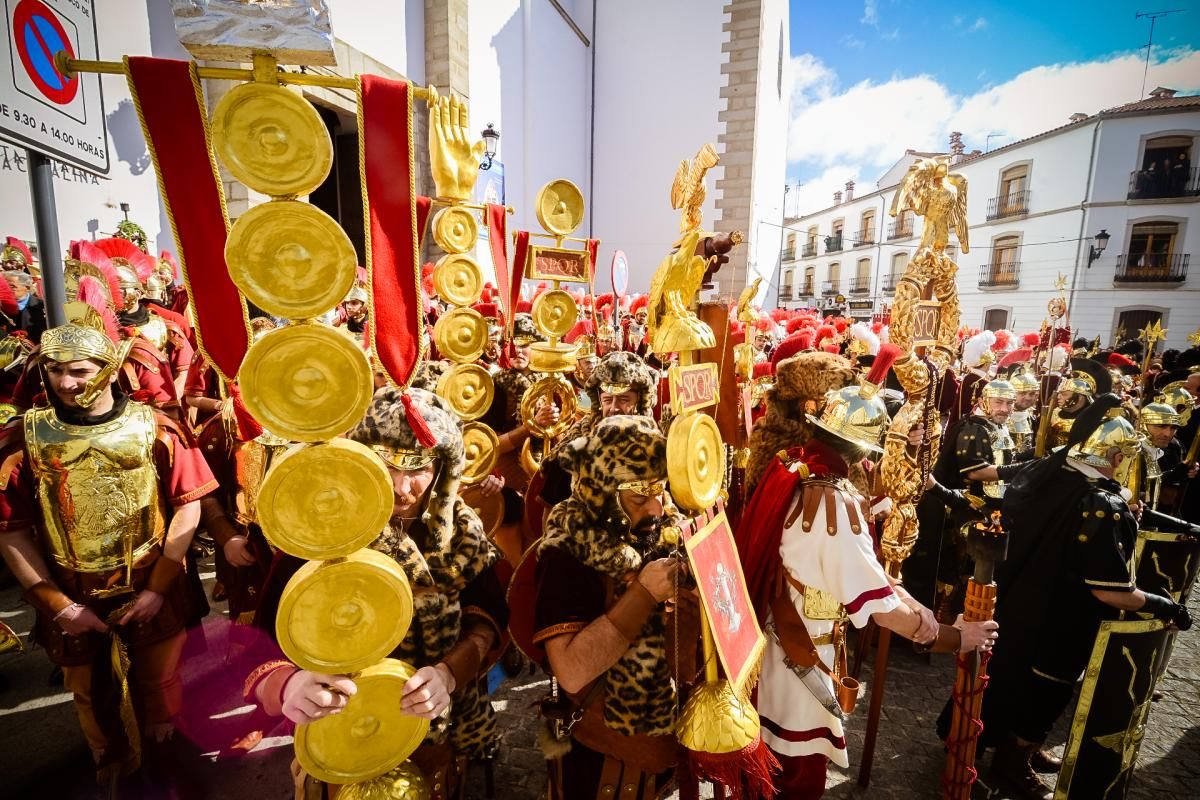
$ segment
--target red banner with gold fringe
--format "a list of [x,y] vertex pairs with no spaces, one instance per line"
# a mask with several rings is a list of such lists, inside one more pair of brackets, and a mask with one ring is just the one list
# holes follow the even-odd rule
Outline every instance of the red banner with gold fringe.
[[[125,57],[128,84],[158,178],[159,188],[174,235],[180,269],[191,301],[198,347],[220,376],[228,381],[235,378],[250,342],[248,315],[244,300],[229,275],[224,252],[229,225],[223,190],[211,144],[207,112],[194,62],[144,57]],[[141,100],[153,98],[148,105]]]
[[422,354],[423,311],[419,251],[420,235],[414,147],[412,94],[408,83],[367,75],[361,77],[358,98],[360,169],[365,216],[366,255],[369,283],[372,352],[391,381],[402,388],[409,384]]

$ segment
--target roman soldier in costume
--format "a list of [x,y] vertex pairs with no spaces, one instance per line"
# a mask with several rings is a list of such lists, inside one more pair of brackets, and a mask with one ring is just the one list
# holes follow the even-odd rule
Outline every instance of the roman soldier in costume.
[[961,377],[957,395],[957,404],[952,412],[948,425],[953,426],[958,420],[973,414],[983,385],[991,379],[990,368],[995,356],[991,348],[996,341],[996,334],[991,331],[982,331],[964,341],[961,363]]
[[[534,384],[538,376],[530,370],[530,345],[543,339],[529,314],[515,314],[511,341],[503,354],[501,371],[494,377],[495,391],[491,407],[481,420],[498,434],[500,444],[497,471],[504,480],[508,507],[517,511],[515,519],[520,520],[520,499],[513,494],[523,493],[529,477],[521,466],[520,457],[521,448],[530,435],[521,418],[520,405],[526,391]],[[539,422],[546,427],[557,419],[557,409],[547,404],[539,410]]]
[[1007,423],[1011,435],[1016,446],[1017,453],[1024,454],[1032,453],[1039,419],[1039,412],[1037,406],[1040,384],[1036,376],[1026,370],[1018,368],[1011,373],[1009,380],[1015,391],[1014,407]]
[[[199,520],[201,499],[217,488],[211,472],[175,421],[128,397],[115,385],[119,364],[113,343],[103,332],[70,323],[46,331],[37,358],[47,389],[47,404],[31,409],[4,429],[0,446],[5,465],[0,498],[0,550],[38,615],[34,637],[63,670],[65,687],[73,693],[80,722],[101,774],[109,778],[137,767],[139,755],[168,738],[182,699],[178,667],[189,608],[183,572],[185,556]],[[136,727],[119,683],[111,676],[122,651],[129,657],[129,688],[137,714]],[[68,495],[74,500],[69,505],[56,499]]]
[[8,236],[2,250],[0,250],[0,267],[5,271],[22,271],[34,275],[38,274],[36,263],[31,251],[26,243],[17,237]]
[[1157,509],[1163,491],[1177,492],[1188,481],[1196,478],[1198,471],[1197,464],[1186,464],[1184,447],[1176,435],[1183,424],[1182,415],[1172,406],[1162,402],[1153,402],[1140,409],[1139,424],[1141,431],[1147,438],[1149,446],[1157,451],[1156,469],[1147,472],[1157,476],[1155,485],[1147,487],[1151,507]]
[[549,762],[549,797],[558,800],[598,800],[611,797],[653,798],[666,787],[681,750],[674,733],[678,700],[675,680],[694,672],[673,662],[674,655],[696,652],[696,630],[682,623],[686,615],[679,613],[678,642],[670,640],[677,629],[664,604],[676,599],[680,610],[692,600],[677,592],[683,563],[672,556],[660,532],[674,521],[665,496],[666,440],[650,417],[618,415],[601,420],[592,432],[561,447],[557,459],[574,477],[571,496],[549,512],[537,554],[534,609],[514,608],[514,613],[533,613],[533,643],[545,649],[544,667],[552,676],[551,696],[541,704],[548,723],[541,740]]
[[[1015,404],[1016,392],[1012,384],[1004,380],[993,380],[980,387],[978,405],[974,413],[961,419],[946,435],[932,475],[941,486],[951,490],[961,490],[984,506],[998,507],[1005,486],[995,469],[1014,462],[1016,447],[1006,424]],[[947,510],[940,495],[930,493],[920,501],[924,512],[921,522],[930,521],[929,528],[922,525],[915,557],[924,563],[935,557],[937,566],[934,600],[935,613],[940,622],[951,622],[960,610],[971,565],[963,549],[962,527],[978,517],[978,513],[969,508],[955,507]],[[932,524],[940,512],[945,513],[940,524]]]
[[368,326],[367,294],[365,289],[356,284],[346,296],[338,308],[335,326],[343,326],[361,342],[364,341]]
[[[893,351],[882,354],[861,386],[854,383],[854,370],[845,358],[822,352],[803,353],[778,364],[769,425],[753,433],[751,463],[756,485],[737,531],[737,545],[752,602],[768,636],[756,703],[763,727],[762,736],[784,769],[774,780],[783,798],[807,800],[824,794],[827,762],[848,766],[843,723],[849,711],[839,700],[838,680],[846,675],[844,641],[846,620],[861,628],[869,620],[942,653],[989,649],[996,636],[994,623],[936,624],[932,613],[885,573],[875,554],[867,499],[853,481],[851,466],[879,452],[889,417],[878,391]],[[827,398],[819,416],[803,413],[806,402]],[[781,448],[789,420],[799,435]]]
[[1112,477],[1118,466],[1140,450],[1140,437],[1128,420],[1108,413],[1120,403],[1115,395],[1102,395],[1076,419],[1067,446],[1021,471],[1008,486],[1003,510],[1006,530],[1010,531],[1007,559],[997,569],[998,594],[995,617],[1005,632],[988,665],[990,680],[984,697],[982,745],[998,745],[993,766],[998,778],[1021,797],[1048,800],[1054,795],[1037,774],[1057,772],[1059,763],[1040,749],[1054,724],[1070,704],[1076,683],[1085,668],[1102,621],[1116,619],[1121,611],[1145,612],[1185,630],[1192,624],[1186,608],[1165,597],[1144,593],[1136,588],[1130,564],[1139,525]]
[[0,341],[0,425],[6,424],[9,420],[23,411],[23,407],[17,405],[14,400],[20,378],[34,349],[32,342],[22,332],[11,334]]
[[122,294],[121,301],[123,305],[117,315],[118,321],[122,327],[131,329],[166,356],[174,384],[176,398],[184,398],[187,375],[190,368],[194,352],[185,330],[174,317],[178,316],[158,305],[144,300],[145,292],[144,287],[134,268],[127,264],[118,263],[116,267]]
[[[477,515],[457,494],[465,459],[460,423],[439,397],[419,389],[409,389],[407,401],[400,391],[390,386],[377,391],[365,418],[348,437],[372,448],[389,467],[396,499],[390,523],[370,547],[395,559],[404,570],[413,589],[415,607],[412,625],[393,656],[417,669],[403,690],[402,707],[406,713],[432,720],[427,737],[411,758],[426,776],[433,800],[457,797],[468,759],[491,758],[499,744],[493,708],[480,687],[480,678],[497,658],[508,615],[502,587],[494,568],[501,555],[488,539]],[[298,669],[287,661],[273,660],[255,669],[245,684],[245,697],[275,716],[284,715],[296,723],[307,723],[339,711],[354,688],[351,677],[322,675]],[[317,780],[300,773],[297,797],[306,797]]]
[[500,319],[500,313],[497,305],[492,302],[481,302],[472,307],[488,322],[488,339],[483,352],[477,363],[485,368],[494,378],[502,369],[500,364],[503,347],[503,326]]
[[1112,376],[1098,363],[1089,359],[1076,357],[1071,359],[1071,371],[1059,385],[1056,398],[1056,404],[1051,417],[1051,447],[1059,447],[1064,445],[1069,437],[1073,423],[1080,413],[1090,405],[1096,396],[1109,393],[1112,389]]

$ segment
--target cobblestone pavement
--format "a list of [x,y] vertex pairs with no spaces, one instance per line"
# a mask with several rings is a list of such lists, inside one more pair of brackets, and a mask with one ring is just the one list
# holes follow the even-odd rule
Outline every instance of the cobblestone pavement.
[[[239,760],[218,759],[216,753],[249,710],[239,697],[244,670],[226,665],[227,628],[218,604],[205,623],[207,649],[188,658],[184,669],[186,713],[178,769],[183,778],[181,798],[281,800],[290,796],[291,739],[283,725],[272,731],[256,751]],[[869,695],[864,696],[848,725],[851,768],[830,770],[827,798],[936,798],[944,758],[932,724],[952,682],[952,663],[946,656],[927,664],[902,641],[892,646],[883,716],[869,788],[856,786]],[[101,797],[91,783],[90,760],[67,693],[47,680],[51,670],[43,651],[0,655],[0,764],[4,765],[0,796],[68,799]],[[1195,797],[1200,780],[1200,724],[1195,715],[1200,703],[1200,630],[1178,636],[1170,666],[1159,686],[1164,698],[1153,706],[1128,797],[1138,800],[1181,800]],[[546,769],[536,742],[537,721],[531,705],[547,689],[543,675],[510,680],[494,694],[503,733],[502,749],[494,764],[495,800],[529,800],[538,797]],[[32,614],[20,602],[18,590],[11,586],[0,590],[0,618],[24,636],[32,625]],[[467,798],[484,798],[484,770],[473,766]],[[1060,754],[1065,736],[1065,719],[1052,740]],[[1192,612],[1200,618],[1200,598],[1192,598]],[[870,664],[864,667],[864,684],[870,684]],[[989,796],[981,787],[975,797]],[[147,797],[134,792],[121,797]]]

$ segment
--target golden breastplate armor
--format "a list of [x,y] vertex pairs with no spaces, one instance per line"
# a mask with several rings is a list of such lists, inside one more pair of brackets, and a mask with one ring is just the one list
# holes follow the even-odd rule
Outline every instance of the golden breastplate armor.
[[1031,420],[1031,411],[1013,411],[1007,422],[1008,430],[1018,451],[1028,450],[1031,446],[1034,432]]
[[[997,466],[1002,466],[1011,462],[1016,445],[1006,425],[993,425],[990,434],[991,445],[993,450],[993,463]],[[1003,497],[1007,484],[1003,481],[987,481],[982,483],[983,492],[987,497],[998,499]]]
[[1074,422],[1074,418],[1070,418],[1062,417],[1057,408],[1053,411],[1051,423],[1051,442],[1053,447],[1058,447],[1066,444],[1072,427]]
[[138,327],[138,332],[160,350],[165,350],[168,343],[169,333],[166,322],[153,314],[150,314],[148,322]]
[[43,518],[46,544],[54,561],[66,569],[88,573],[105,572],[135,563],[158,544],[165,532],[165,509],[152,454],[157,430],[152,409],[130,401],[120,417],[95,426],[76,426],[60,422],[52,408],[31,410],[24,417],[26,443]]

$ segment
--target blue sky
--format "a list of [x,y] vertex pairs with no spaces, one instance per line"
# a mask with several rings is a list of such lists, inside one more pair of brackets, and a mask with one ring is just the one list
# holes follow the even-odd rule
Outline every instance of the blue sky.
[[993,147],[1062,123],[1072,111],[1093,112],[1139,98],[1149,21],[1135,19],[1135,12],[1179,8],[1185,11],[1159,19],[1154,30],[1154,56],[1146,90],[1162,84],[1190,93],[1200,90],[1200,0],[1054,0],[962,3],[943,0],[838,0],[822,3],[790,0],[793,104],[788,173],[803,211],[828,205],[828,194],[851,176],[870,185],[907,148],[944,149],[949,130],[963,130],[968,149],[986,149],[988,133]]

